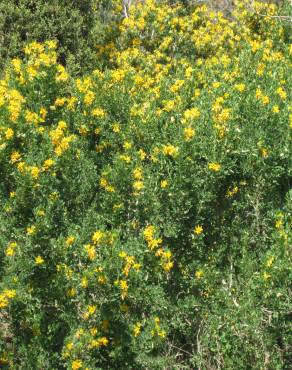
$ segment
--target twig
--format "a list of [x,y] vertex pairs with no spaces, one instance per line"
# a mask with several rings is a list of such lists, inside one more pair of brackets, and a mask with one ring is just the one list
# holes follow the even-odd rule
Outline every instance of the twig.
[[185,350],[174,345],[170,343],[169,344],[170,346],[176,349],[189,355],[192,356],[192,353],[189,352]]
[[131,4],[131,0],[123,0],[123,13],[126,19],[127,18],[129,17],[129,9]]
[[[259,13],[257,12],[254,6],[254,0],[252,2],[252,4],[250,4],[251,9],[255,12],[255,14],[261,17],[276,18],[274,19],[286,20],[290,22],[292,22],[292,16],[287,16],[275,15],[271,15]],[[291,1],[291,7],[292,5],[292,0]]]

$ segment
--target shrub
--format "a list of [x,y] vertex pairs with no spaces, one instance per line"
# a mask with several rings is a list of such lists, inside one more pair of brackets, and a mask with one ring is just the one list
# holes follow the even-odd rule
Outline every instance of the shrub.
[[[291,75],[289,61],[291,54],[281,23],[272,17],[261,17],[237,1],[232,21],[204,6],[185,7],[178,5],[171,7],[160,2],[147,1],[131,8],[131,16],[112,23],[112,42],[100,47],[100,60],[107,61],[108,68],[77,78],[71,77],[63,66],[57,63],[56,44],[51,41],[26,45],[24,59],[13,59],[0,84],[0,164],[2,180],[0,190],[1,252],[0,314],[2,319],[1,362],[3,367],[21,369],[250,369],[288,369],[291,348],[289,279],[291,275],[291,160],[290,145],[292,122],[290,99]],[[274,16],[278,10],[275,6],[256,2],[258,12]]]

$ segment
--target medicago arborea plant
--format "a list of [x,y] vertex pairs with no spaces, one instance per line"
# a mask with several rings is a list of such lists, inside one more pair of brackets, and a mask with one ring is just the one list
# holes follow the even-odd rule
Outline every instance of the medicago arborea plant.
[[291,334],[288,329],[290,313],[289,280],[291,276],[291,135],[292,123],[291,100],[291,48],[286,18],[280,18],[280,8],[264,2],[237,1],[226,14],[203,5],[145,1],[126,8],[129,13],[123,16],[121,4],[114,8],[104,41],[96,47],[96,67],[92,73],[73,77],[58,61],[58,47],[55,41],[33,42],[24,47],[24,58],[11,60],[4,71],[0,86],[0,165],[1,175],[0,198],[0,278],[0,362],[3,369],[225,369],[288,369]]

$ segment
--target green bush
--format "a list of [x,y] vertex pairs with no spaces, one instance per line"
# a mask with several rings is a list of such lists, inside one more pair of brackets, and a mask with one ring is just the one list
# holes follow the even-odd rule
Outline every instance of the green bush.
[[103,34],[110,6],[110,2],[89,0],[77,0],[71,1],[65,0],[61,1],[57,0],[48,1],[40,0],[11,0],[0,2],[0,65],[3,66],[8,58],[23,56],[22,51],[26,43],[33,41],[37,41],[41,42],[50,39],[54,39],[58,41],[59,49],[59,60],[62,64],[66,64],[72,73],[84,73],[92,69],[92,65],[96,65],[96,44],[98,44]]
[[265,3],[256,3],[256,12],[270,16],[260,17],[242,1],[235,2],[231,20],[203,6],[187,7],[149,0],[131,8],[131,17],[120,19],[117,15],[107,42],[99,46],[99,58],[109,66],[74,79],[58,61],[54,41],[26,45],[23,59],[12,59],[0,83],[0,231],[0,355],[1,367],[9,369],[228,369],[289,369],[291,354],[291,293],[288,286],[291,276],[291,212],[292,202],[291,179],[291,47],[288,43],[283,24],[275,19],[278,9]]

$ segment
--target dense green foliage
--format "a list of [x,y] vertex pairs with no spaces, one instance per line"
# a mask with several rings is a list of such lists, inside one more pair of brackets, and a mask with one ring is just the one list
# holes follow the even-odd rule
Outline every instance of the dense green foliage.
[[[70,30],[62,23],[62,31],[57,26],[60,51],[53,40],[25,45],[22,58],[15,58],[8,64],[0,81],[0,365],[5,369],[64,369],[111,370],[116,369],[289,370],[291,355],[291,256],[292,235],[291,144],[292,120],[291,91],[292,82],[290,33],[286,23],[274,17],[281,11],[273,5],[254,2],[250,9],[248,0],[235,2],[229,18],[204,6],[169,5],[167,1],[148,0],[129,9],[129,17],[121,17],[123,11],[120,0],[113,3],[104,33],[89,41],[81,37],[70,47]],[[81,4],[76,16],[76,32],[82,32],[83,21],[88,29],[83,35],[94,33],[92,19],[83,16]],[[8,36],[6,43],[13,51],[10,55],[20,54],[19,43]],[[71,2],[63,2],[57,14],[65,18]],[[72,59],[72,75],[61,63]],[[37,7],[40,17],[49,5],[42,1],[44,9]],[[39,40],[41,28],[31,37]],[[83,60],[83,56],[92,53],[92,59]],[[24,0],[15,9],[28,5]],[[61,41],[62,32],[69,38]]]
[[40,42],[53,39],[58,40],[59,50],[58,48],[60,62],[67,65],[71,72],[78,73],[84,73],[92,68],[96,63],[96,45],[103,34],[105,25],[111,6],[110,1],[90,0],[53,0],[49,1],[41,0],[12,0],[6,1],[0,0],[0,64],[2,67],[8,58],[23,56],[23,49],[26,44],[31,41],[38,41]]

